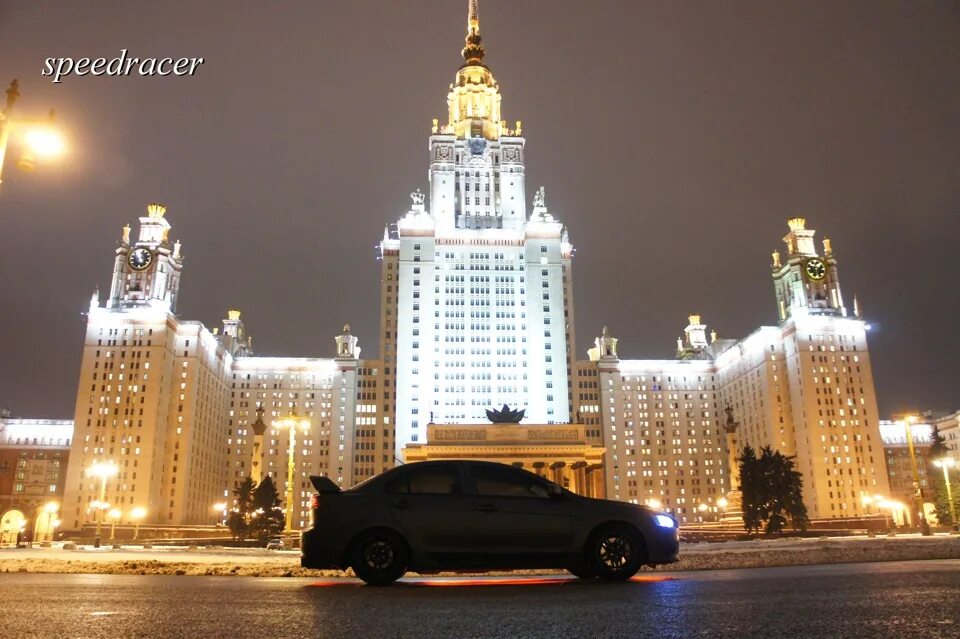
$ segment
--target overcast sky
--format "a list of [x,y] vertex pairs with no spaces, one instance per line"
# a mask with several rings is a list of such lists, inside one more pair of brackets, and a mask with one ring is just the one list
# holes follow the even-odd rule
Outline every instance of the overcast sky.
[[[834,242],[845,299],[857,294],[873,328],[870,345],[881,411],[958,408],[960,238],[960,4],[955,2],[807,1],[708,2],[481,0],[480,16],[488,63],[500,83],[504,118],[525,122],[528,198],[542,183],[551,212],[567,225],[577,252],[573,271],[579,356],[608,324],[624,358],[670,358],[689,313],[698,312],[721,337],[741,337],[777,319],[769,262],[794,214]],[[228,308],[240,308],[260,355],[333,356],[335,333],[348,321],[368,357],[378,351],[379,271],[374,245],[409,205],[408,192],[427,188],[427,138],[432,117],[445,118],[447,89],[459,64],[465,26],[466,0],[263,2],[57,2],[0,0],[0,82],[21,79],[20,115],[43,115],[52,106],[70,133],[72,152],[67,161],[25,173],[16,168],[17,150],[12,145],[0,198],[0,405],[24,417],[72,417],[86,306],[93,288],[108,289],[113,253],[122,225],[142,215],[148,202],[161,201],[186,256],[179,310],[181,317],[217,327]],[[58,85],[41,76],[44,58],[117,56],[124,47],[134,56],[204,57],[194,77],[68,77]]]

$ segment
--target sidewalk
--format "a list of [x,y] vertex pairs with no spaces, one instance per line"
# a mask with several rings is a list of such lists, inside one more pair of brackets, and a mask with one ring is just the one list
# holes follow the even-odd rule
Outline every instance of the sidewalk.
[[[0,549],[0,572],[127,574],[234,575],[273,577],[295,576],[312,577],[341,577],[343,572],[306,570],[299,567],[299,551],[270,551],[258,548],[223,548],[156,547],[144,550],[142,546],[125,546],[116,550],[106,546],[96,549],[86,545],[75,550],[64,550],[61,543],[49,548]],[[789,538],[766,540],[681,544],[680,562],[656,569],[673,571],[888,561],[924,559],[960,559],[960,535],[944,535],[924,537],[916,535],[871,538],[864,537],[807,539]],[[557,571],[519,571],[540,574]]]

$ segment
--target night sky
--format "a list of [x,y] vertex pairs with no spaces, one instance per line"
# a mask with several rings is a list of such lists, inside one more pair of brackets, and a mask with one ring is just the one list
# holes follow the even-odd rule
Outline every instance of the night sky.
[[[845,301],[857,294],[873,329],[870,345],[881,411],[958,408],[960,235],[960,4],[953,2],[782,2],[481,0],[480,13],[487,61],[500,85],[505,119],[521,119],[527,139],[527,198],[543,183],[551,213],[568,226],[576,253],[574,275],[578,353],[608,324],[624,358],[670,358],[689,313],[698,312],[721,337],[740,337],[777,320],[769,253],[782,247],[788,216],[801,215],[835,246]],[[22,173],[12,145],[0,194],[0,403],[21,417],[72,417],[86,308],[93,288],[108,289],[113,251],[124,222],[135,223],[149,201],[162,202],[186,257],[179,309],[181,317],[218,327],[228,308],[240,308],[258,354],[332,357],[335,333],[349,321],[367,357],[378,354],[379,268],[374,248],[384,229],[408,208],[410,190],[427,188],[427,138],[432,117],[446,121],[446,91],[458,67],[465,26],[466,0],[275,2],[0,2],[0,83],[21,79],[20,115],[42,116],[52,106],[71,135],[69,159]],[[124,47],[134,56],[205,57],[194,77],[68,77],[57,86],[40,75],[46,57],[116,57]]]

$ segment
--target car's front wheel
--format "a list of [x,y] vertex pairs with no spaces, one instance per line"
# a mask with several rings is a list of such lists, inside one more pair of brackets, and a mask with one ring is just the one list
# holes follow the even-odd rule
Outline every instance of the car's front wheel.
[[372,530],[361,534],[352,546],[351,566],[358,577],[368,584],[376,586],[387,585],[397,580],[405,573],[409,560],[409,551],[405,542],[399,535],[388,530]]
[[589,538],[585,551],[586,566],[600,579],[611,581],[620,581],[628,579],[634,575],[646,560],[646,549],[642,536],[635,530],[626,525],[614,524],[599,529]]

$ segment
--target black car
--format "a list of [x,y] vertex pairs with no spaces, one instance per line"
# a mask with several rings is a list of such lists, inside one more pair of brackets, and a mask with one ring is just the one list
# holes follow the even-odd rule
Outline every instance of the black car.
[[313,497],[312,527],[302,532],[301,565],[308,568],[352,568],[359,578],[372,585],[388,585],[409,570],[420,572],[530,568],[564,568],[578,577],[625,581],[643,566],[677,562],[679,539],[677,522],[670,516],[639,505],[579,496],[541,477],[518,468],[497,463],[466,461],[432,461],[401,465],[343,492],[327,477],[311,477],[318,494]]

